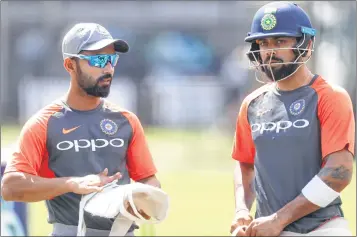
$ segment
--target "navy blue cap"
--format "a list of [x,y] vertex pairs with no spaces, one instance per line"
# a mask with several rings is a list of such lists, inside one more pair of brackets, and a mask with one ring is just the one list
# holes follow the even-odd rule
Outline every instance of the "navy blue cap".
[[245,39],[246,42],[251,42],[255,40],[270,37],[301,37],[305,33],[313,36],[316,34],[316,30],[312,26],[310,19],[306,12],[300,7],[296,4],[288,2],[273,2],[265,5],[258,10],[255,15],[251,26],[251,30]]

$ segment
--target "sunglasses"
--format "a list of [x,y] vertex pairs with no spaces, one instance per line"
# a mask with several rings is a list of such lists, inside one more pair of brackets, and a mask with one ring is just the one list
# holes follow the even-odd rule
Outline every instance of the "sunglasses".
[[91,55],[73,54],[67,54],[68,56],[75,57],[82,59],[87,60],[90,66],[92,66],[100,68],[104,68],[107,64],[109,61],[114,68],[118,62],[119,56],[118,54],[107,54]]

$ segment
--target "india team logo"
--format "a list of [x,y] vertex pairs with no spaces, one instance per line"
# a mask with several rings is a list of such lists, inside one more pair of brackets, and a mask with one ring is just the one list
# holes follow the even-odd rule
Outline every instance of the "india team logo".
[[271,13],[269,14],[265,14],[263,18],[261,20],[261,25],[262,29],[267,30],[271,30],[276,26],[277,22],[277,21],[276,17],[272,14]]
[[109,135],[113,135],[117,132],[118,128],[118,125],[113,121],[109,119],[103,119],[100,123],[101,130],[106,134]]
[[296,116],[297,115],[299,114],[304,110],[305,106],[305,101],[304,99],[300,99],[296,101],[291,104],[289,109],[291,114]]

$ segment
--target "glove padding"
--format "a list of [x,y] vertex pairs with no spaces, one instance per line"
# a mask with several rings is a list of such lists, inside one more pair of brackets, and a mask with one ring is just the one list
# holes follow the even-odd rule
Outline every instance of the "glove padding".
[[[124,185],[116,185],[116,181],[105,186],[101,192],[93,193],[83,196],[80,205],[80,212],[77,236],[84,236],[86,228],[83,217],[83,212],[85,211],[95,216],[110,218],[115,218],[110,234],[110,236],[124,236],[134,221],[140,224],[146,223],[157,224],[163,221],[167,217],[169,206],[169,196],[162,190],[152,186],[140,183],[136,183]],[[146,219],[137,211],[139,210],[146,214]],[[127,209],[131,209],[135,215],[131,214]],[[148,215],[150,219],[147,218]]]

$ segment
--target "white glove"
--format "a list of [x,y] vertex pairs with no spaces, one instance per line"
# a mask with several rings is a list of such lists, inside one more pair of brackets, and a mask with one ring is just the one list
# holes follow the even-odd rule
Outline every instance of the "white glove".
[[[163,221],[167,217],[169,206],[169,196],[162,190],[152,186],[140,183],[136,183],[124,185],[118,185],[114,182],[104,186],[103,192],[93,193],[83,196],[80,205],[80,211],[77,236],[84,236],[85,234],[86,228],[83,217],[84,211],[91,213],[94,216],[98,216],[108,218],[115,218],[110,234],[110,236],[124,236],[127,232],[134,221],[140,224],[145,223],[157,224]],[[151,217],[149,220],[145,219],[137,210],[141,210]],[[135,215],[130,214],[126,209],[129,204]]]

